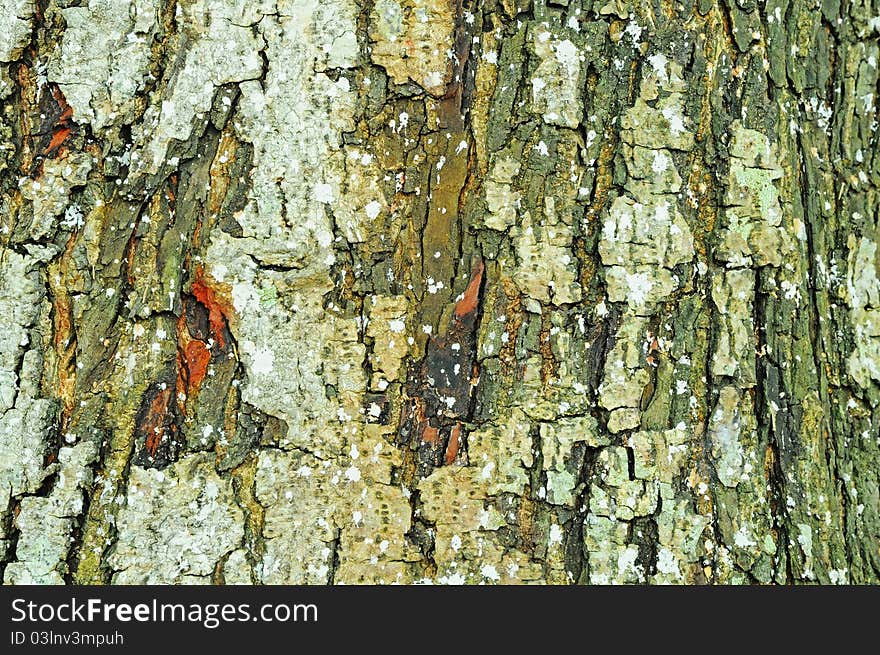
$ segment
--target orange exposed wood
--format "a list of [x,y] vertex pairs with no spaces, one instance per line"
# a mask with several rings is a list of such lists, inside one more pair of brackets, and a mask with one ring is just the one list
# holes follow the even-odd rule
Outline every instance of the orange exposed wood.
[[65,141],[72,131],[70,127],[60,127],[55,132],[44,152],[47,154],[57,148]]
[[422,441],[427,443],[436,444],[440,439],[440,433],[438,428],[433,427],[427,424],[423,429],[421,437]]
[[171,388],[166,388],[158,393],[153,399],[149,407],[143,423],[143,429],[146,434],[145,444],[145,448],[147,452],[151,457],[155,457],[159,447],[165,434],[164,422],[168,409],[168,405],[171,395]]
[[220,348],[224,348],[226,344],[223,332],[227,325],[226,317],[227,309],[224,305],[218,298],[213,288],[207,284],[204,278],[203,270],[200,266],[196,272],[196,278],[192,285],[192,293],[201,304],[208,310],[209,314],[208,318],[211,331]]
[[184,357],[185,363],[188,373],[187,393],[190,394],[197,391],[206,374],[211,358],[211,353],[203,342],[195,339],[187,344],[184,351]]
[[460,446],[461,423],[456,423],[454,427],[451,429],[450,436],[447,446],[445,456],[445,465],[451,465],[456,460]]
[[66,101],[65,97],[58,86],[56,84],[52,89],[52,94],[62,112],[59,117],[59,123],[66,123],[73,115],[73,109]]
[[485,266],[480,261],[475,268],[470,281],[461,300],[456,303],[455,310],[455,318],[461,318],[475,311],[478,305],[480,287]]
[[60,89],[55,85],[51,92],[53,97],[61,110],[53,135],[48,145],[44,150],[44,154],[48,154],[61,146],[64,142],[72,133],[72,128],[68,124],[73,115],[73,108],[69,105]]

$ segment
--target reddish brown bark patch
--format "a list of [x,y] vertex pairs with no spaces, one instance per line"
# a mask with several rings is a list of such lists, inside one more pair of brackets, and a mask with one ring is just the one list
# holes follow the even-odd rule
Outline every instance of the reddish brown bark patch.
[[211,333],[221,349],[226,347],[227,316],[230,312],[227,304],[220,299],[214,289],[209,285],[202,268],[200,266],[196,272],[196,278],[192,285],[192,294],[208,311],[208,319]]
[[175,360],[169,363],[169,369],[164,382],[149,389],[142,400],[135,424],[136,449],[138,453],[134,462],[148,468],[162,468],[176,460],[185,443],[185,418],[194,416],[200,388],[204,385],[213,361],[228,357],[233,351],[233,344],[227,321],[230,310],[228,305],[199,268],[189,293],[181,294],[182,311],[176,324],[177,352]]
[[71,133],[72,131],[70,127],[63,126],[56,129],[48,145],[45,150],[45,154],[49,154],[63,143]]
[[418,453],[419,474],[423,477],[436,467],[466,461],[466,435],[463,427],[471,420],[474,409],[475,389],[479,379],[479,368],[476,358],[477,339],[485,266],[481,260],[474,267],[467,288],[455,305],[452,319],[445,335],[429,338],[424,359],[410,365],[406,386],[407,398],[404,404],[398,429],[397,442],[400,446],[408,446]]
[[135,463],[146,468],[163,468],[177,459],[181,446],[179,438],[179,417],[177,405],[174,396],[175,387],[166,383],[158,383],[149,389],[142,400],[141,405],[136,417],[135,428],[136,443],[140,444],[140,449],[135,459]]
[[470,281],[464,293],[463,298],[456,303],[455,310],[455,318],[459,320],[465,316],[474,312],[477,308],[479,300],[483,274],[485,266],[481,260],[475,268]]
[[203,342],[196,340],[192,340],[186,345],[184,353],[184,359],[188,374],[188,392],[193,393],[197,391],[202,381],[205,377],[211,360],[211,353]]
[[440,430],[437,428],[430,425],[424,425],[422,431],[421,440],[427,444],[436,445],[441,442],[440,435]]
[[446,451],[444,461],[444,465],[452,465],[456,460],[460,448],[461,428],[461,423],[457,423],[451,428],[449,439],[446,447]]
[[52,123],[47,130],[51,133],[51,137],[48,142],[43,151],[43,155],[49,155],[60,148],[71,135],[74,131],[71,122],[73,114],[73,110],[67,102],[58,85],[52,87],[51,95],[55,102],[55,106],[50,113],[49,117]]
[[209,286],[200,268],[192,285],[192,294],[182,294],[183,311],[177,323],[178,355],[177,361],[178,371],[177,382],[178,400],[182,414],[187,415],[187,402],[198,394],[201,385],[207,374],[213,357],[228,354],[231,348],[226,317],[228,309],[213,288]]
[[165,436],[166,429],[164,424],[167,413],[171,390],[167,388],[157,393],[147,407],[147,409],[142,426],[146,436],[145,443],[145,449],[148,454],[153,457],[157,455],[159,446]]

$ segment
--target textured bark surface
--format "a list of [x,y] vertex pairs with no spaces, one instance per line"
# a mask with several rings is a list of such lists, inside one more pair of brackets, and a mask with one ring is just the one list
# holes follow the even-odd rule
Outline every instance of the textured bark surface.
[[880,579],[880,163],[877,142],[880,7],[875,0],[654,0],[0,0],[0,573],[5,583],[877,583]]

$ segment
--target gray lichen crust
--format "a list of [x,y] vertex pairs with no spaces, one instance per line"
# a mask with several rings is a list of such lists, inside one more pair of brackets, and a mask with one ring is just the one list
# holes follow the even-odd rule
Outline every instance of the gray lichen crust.
[[0,0],[0,575],[6,584],[108,583],[229,584],[617,584],[878,583],[880,576],[880,171],[877,128],[880,7],[869,2],[686,2],[655,7],[626,1],[266,0]]

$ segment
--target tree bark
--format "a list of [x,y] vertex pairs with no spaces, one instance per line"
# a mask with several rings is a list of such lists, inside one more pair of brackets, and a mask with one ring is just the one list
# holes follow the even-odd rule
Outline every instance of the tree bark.
[[875,0],[709,0],[639,3],[622,0],[0,0],[0,573],[5,583],[878,583],[880,577],[880,280],[877,122],[880,7]]

